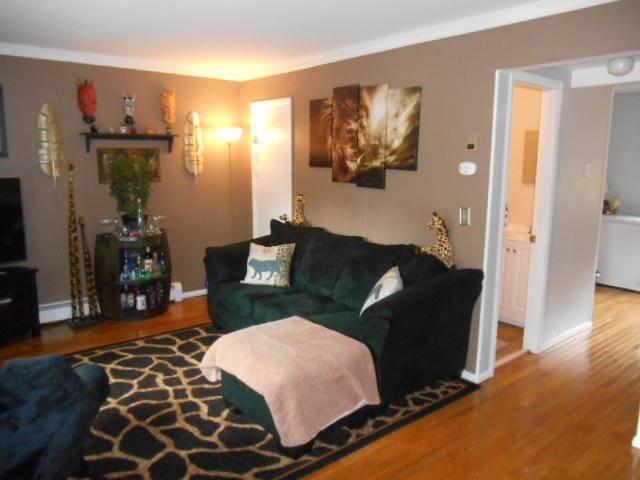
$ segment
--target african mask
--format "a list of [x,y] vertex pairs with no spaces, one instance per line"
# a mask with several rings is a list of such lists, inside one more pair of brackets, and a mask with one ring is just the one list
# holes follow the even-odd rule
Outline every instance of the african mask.
[[176,95],[174,91],[168,90],[164,90],[161,95],[160,100],[163,121],[168,124],[173,124],[176,120]]
[[133,116],[134,111],[134,107],[136,96],[134,95],[129,95],[123,92],[122,97],[122,103],[125,114],[124,123],[125,125],[130,126],[134,125],[135,123]]
[[97,97],[95,89],[94,82],[85,79],[84,81],[78,79],[76,80],[77,92],[77,102],[79,108],[83,114],[83,121],[88,124],[93,124],[95,121],[95,117],[97,110]]

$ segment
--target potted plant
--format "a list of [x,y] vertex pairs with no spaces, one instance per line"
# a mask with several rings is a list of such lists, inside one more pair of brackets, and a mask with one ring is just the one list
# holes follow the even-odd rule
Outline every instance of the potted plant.
[[148,202],[152,189],[152,178],[153,174],[148,168],[146,159],[136,156],[129,158],[119,155],[113,162],[111,166],[112,178],[110,189],[111,196],[115,198],[117,203],[116,208],[121,215],[124,223],[129,224],[137,220],[137,214],[141,213],[146,211]]

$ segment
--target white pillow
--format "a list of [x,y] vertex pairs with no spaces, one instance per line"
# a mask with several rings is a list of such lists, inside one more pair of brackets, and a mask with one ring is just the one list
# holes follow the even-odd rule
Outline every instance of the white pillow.
[[289,276],[292,255],[295,247],[295,243],[267,247],[252,242],[250,245],[250,250],[247,262],[247,270],[245,278],[241,283],[260,285],[268,285],[285,287],[290,285]]
[[394,266],[383,275],[373,287],[364,303],[360,313],[360,315],[369,307],[377,302],[390,295],[403,289],[403,284],[398,267]]

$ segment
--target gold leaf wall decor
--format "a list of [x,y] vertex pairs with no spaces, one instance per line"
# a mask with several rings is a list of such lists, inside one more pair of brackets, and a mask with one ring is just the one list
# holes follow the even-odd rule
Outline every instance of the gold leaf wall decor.
[[57,178],[61,176],[64,171],[65,160],[63,140],[60,129],[56,107],[53,104],[47,103],[42,106],[38,116],[39,143],[38,152],[40,167],[46,175],[52,176],[54,182],[54,186],[57,187]]
[[202,131],[200,126],[199,115],[197,112],[190,112],[187,116],[184,131],[184,154],[185,166],[188,172],[192,173],[195,177],[197,182],[198,176],[203,172],[204,164],[204,145],[202,137]]

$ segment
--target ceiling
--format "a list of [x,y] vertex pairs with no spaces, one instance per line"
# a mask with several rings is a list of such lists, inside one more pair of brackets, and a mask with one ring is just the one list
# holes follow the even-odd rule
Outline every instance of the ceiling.
[[606,0],[397,0],[390,1],[354,0],[236,0],[232,1],[212,0],[115,0],[96,2],[82,0],[1,0],[0,5],[0,54],[4,54],[183,74],[233,80],[245,80],[298,69],[426,41],[517,22],[610,2]]

